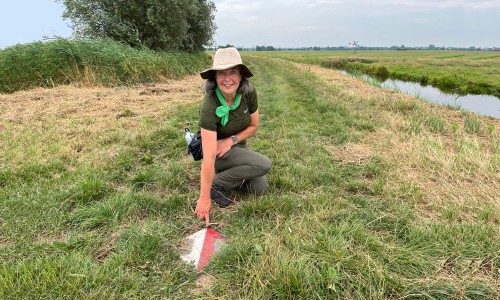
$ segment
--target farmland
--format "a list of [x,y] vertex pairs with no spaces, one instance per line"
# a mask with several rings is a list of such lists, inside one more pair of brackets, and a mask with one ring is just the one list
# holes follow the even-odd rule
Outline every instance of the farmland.
[[356,51],[322,51],[318,52],[306,51],[296,52],[290,51],[288,52],[277,52],[274,56],[292,61],[318,65],[329,68],[336,68],[356,72],[365,73],[382,79],[391,78],[429,84],[451,93],[464,94],[485,94],[500,97],[500,53],[494,52],[448,51]]
[[[0,299],[9,299],[367,299],[499,299],[500,264],[500,120],[426,103],[414,98],[372,86],[323,67],[333,53],[244,53],[244,60],[256,75],[252,81],[258,92],[261,117],[259,132],[249,140],[250,146],[273,160],[269,192],[260,197],[245,196],[229,209],[214,208],[210,219],[229,242],[204,271],[198,273],[180,260],[178,250],[183,238],[204,225],[193,214],[198,194],[200,165],[188,156],[183,138],[183,127],[196,128],[203,83],[199,76],[186,74],[149,82],[105,87],[97,84],[56,86],[0,94]],[[196,284],[199,277],[204,277],[204,285]]]

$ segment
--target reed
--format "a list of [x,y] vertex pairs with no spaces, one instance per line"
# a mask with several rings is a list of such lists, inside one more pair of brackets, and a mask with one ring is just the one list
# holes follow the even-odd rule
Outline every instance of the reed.
[[123,44],[110,40],[78,40],[57,39],[49,41],[15,45],[0,51],[0,92],[6,93],[38,87],[52,87],[56,85],[71,84],[82,86],[89,86],[100,85],[107,86],[128,85],[180,78],[185,75],[192,74],[209,64],[209,57],[203,53],[195,54],[168,52],[156,52],[146,49],[135,49]]

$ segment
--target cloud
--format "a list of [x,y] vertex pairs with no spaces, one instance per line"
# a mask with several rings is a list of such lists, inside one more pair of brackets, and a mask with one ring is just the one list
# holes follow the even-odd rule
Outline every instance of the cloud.
[[298,32],[303,32],[308,33],[321,31],[326,29],[325,28],[321,26],[311,25],[301,25],[299,26],[295,26],[288,28],[283,28],[284,31],[292,31],[297,33]]
[[310,8],[314,8],[328,6],[337,5],[342,4],[342,1],[332,0],[316,0],[312,1],[302,0],[296,0],[294,1],[286,1],[288,5],[293,6],[302,6]]
[[265,1],[250,1],[252,2],[241,0],[224,0],[222,1],[214,1],[216,5],[218,13],[223,14],[229,14],[238,13],[236,14],[246,13],[259,12],[263,7]]
[[[438,0],[378,0],[374,6],[387,9],[389,8],[394,9],[397,11],[421,11],[442,10],[451,9],[474,10],[483,10],[500,8],[500,1],[496,0],[450,0],[446,1]],[[372,4],[372,1],[366,0],[358,0],[359,6],[363,6],[363,2],[367,5]]]
[[406,44],[423,45],[438,42],[456,46],[466,44],[489,45],[496,44],[499,39],[494,29],[498,27],[495,20],[500,8],[500,0],[359,0],[355,1],[331,0],[214,0],[217,8],[216,21],[218,28],[215,39],[221,44],[232,43],[244,46],[262,44],[287,46],[320,45],[343,45],[354,38],[361,40],[363,45],[381,45]]

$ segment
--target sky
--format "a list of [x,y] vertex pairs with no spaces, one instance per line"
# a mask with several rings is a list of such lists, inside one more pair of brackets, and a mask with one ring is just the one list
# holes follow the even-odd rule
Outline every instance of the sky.
[[[291,47],[332,46],[349,46],[350,42],[357,41],[360,46],[400,46],[413,47],[434,45],[438,47],[500,47],[500,0],[315,0],[213,0],[217,8],[215,21],[217,26],[215,41],[217,45],[231,44],[240,47],[271,46],[283,48]],[[62,4],[53,0],[2,0],[0,15],[0,49],[19,43],[26,43],[43,40],[48,37],[71,37],[70,21],[62,18],[64,8]]]

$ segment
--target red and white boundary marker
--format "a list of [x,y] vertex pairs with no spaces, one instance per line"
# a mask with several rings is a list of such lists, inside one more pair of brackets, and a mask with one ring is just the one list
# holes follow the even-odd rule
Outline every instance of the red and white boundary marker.
[[202,269],[206,265],[207,265],[214,253],[218,251],[222,247],[223,243],[223,237],[214,230],[209,228],[200,230],[189,236],[185,240],[186,250],[185,254],[181,256],[181,259],[188,263],[194,264],[197,269]]

